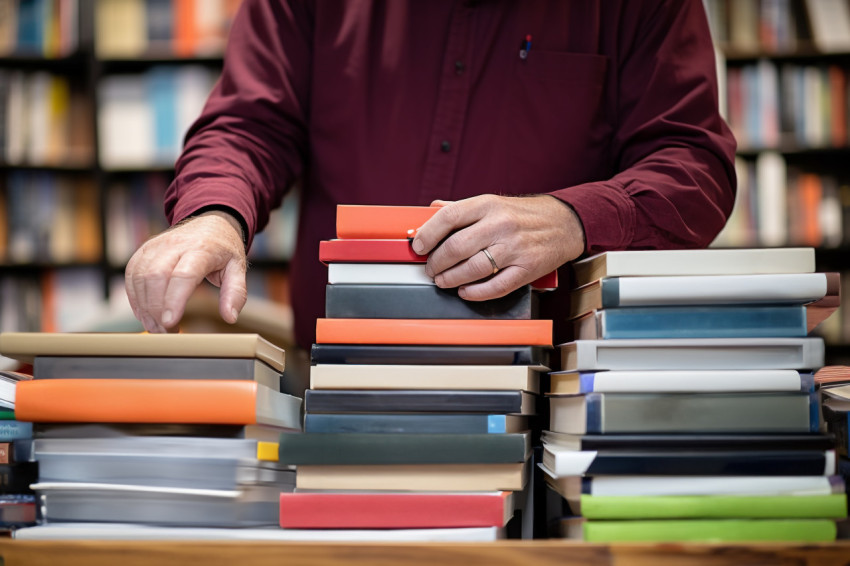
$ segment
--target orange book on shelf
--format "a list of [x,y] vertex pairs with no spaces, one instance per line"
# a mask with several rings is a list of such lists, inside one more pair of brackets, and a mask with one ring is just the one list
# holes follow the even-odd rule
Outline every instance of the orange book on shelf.
[[821,245],[823,237],[821,229],[820,212],[822,197],[822,182],[819,175],[812,173],[804,173],[799,176],[799,195],[801,228],[800,233],[802,238],[801,245],[816,247]]
[[553,327],[551,320],[508,320],[382,319],[359,319],[319,318],[316,327],[316,343],[354,344],[439,345],[522,345],[551,346]]
[[829,121],[831,142],[834,147],[842,147],[846,146],[848,142],[847,131],[847,110],[848,106],[847,97],[847,84],[845,72],[840,66],[834,65],[830,65],[828,69],[829,95],[830,104]]
[[117,379],[50,379],[27,381],[25,387],[16,386],[15,416],[17,420],[33,422],[147,423],[248,425],[261,424],[296,429],[300,428],[300,399],[273,390],[254,381],[244,380],[160,380],[115,378]]
[[196,0],[173,0],[173,25],[174,35],[173,48],[174,54],[180,57],[190,57],[195,55],[198,42],[196,19]]
[[337,238],[384,239],[405,239],[410,235],[408,231],[418,229],[441,207],[409,206],[345,205],[338,205],[336,222]]

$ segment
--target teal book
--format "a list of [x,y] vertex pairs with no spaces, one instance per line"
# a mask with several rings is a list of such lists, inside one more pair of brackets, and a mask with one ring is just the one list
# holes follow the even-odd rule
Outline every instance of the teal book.
[[580,514],[589,519],[714,519],[749,518],[754,519],[829,518],[836,519],[847,517],[847,495],[843,493],[827,495],[763,495],[759,496],[719,495],[610,496],[580,495]]
[[306,414],[304,420],[304,433],[346,433],[415,434],[496,434],[521,432],[529,429],[529,420],[526,416],[497,414],[387,414],[370,413],[366,414]]
[[807,336],[806,311],[805,305],[738,305],[621,307],[596,310],[574,321],[575,339],[593,340],[598,339],[652,339],[675,338],[786,338],[803,337]]

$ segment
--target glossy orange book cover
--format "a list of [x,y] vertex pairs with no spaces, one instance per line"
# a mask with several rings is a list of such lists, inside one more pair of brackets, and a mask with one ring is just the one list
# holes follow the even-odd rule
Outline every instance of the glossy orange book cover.
[[551,346],[553,329],[552,320],[523,320],[401,319],[355,319],[319,318],[316,327],[316,343],[345,344],[403,344],[452,345],[526,345]]
[[338,205],[336,222],[337,238],[350,239],[405,239],[410,235],[409,231],[418,229],[438,211],[440,207],[410,206],[352,205]]

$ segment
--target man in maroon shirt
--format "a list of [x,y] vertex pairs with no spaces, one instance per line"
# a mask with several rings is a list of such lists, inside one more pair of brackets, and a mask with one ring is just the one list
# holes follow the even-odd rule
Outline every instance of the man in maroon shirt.
[[[204,277],[221,287],[220,313],[233,323],[246,300],[245,248],[296,179],[303,185],[298,241],[291,271],[297,342],[306,348],[314,339],[315,318],[322,315],[326,270],[318,261],[318,241],[333,238],[336,204],[427,205],[438,198],[450,202],[420,229],[412,245],[418,253],[431,252],[426,269],[440,287],[458,287],[461,296],[472,301],[498,297],[582,255],[606,250],[698,247],[707,245],[724,224],[734,202],[734,139],[718,113],[714,55],[702,3],[698,0],[361,0],[245,0],[233,24],[221,78],[187,137],[175,180],[166,194],[166,214],[176,226],[142,245],[126,267],[127,291],[135,313],[148,331],[161,332],[178,324],[189,296]],[[558,323],[567,301],[564,291],[547,294],[542,311]]]

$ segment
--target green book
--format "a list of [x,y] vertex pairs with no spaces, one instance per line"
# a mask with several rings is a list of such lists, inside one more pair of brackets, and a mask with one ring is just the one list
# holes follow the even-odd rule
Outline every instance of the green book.
[[843,494],[801,496],[793,495],[759,496],[606,496],[581,495],[580,510],[582,516],[588,519],[684,519],[713,518],[718,519],[741,518],[787,518],[839,518],[847,516],[847,496]]
[[308,433],[285,433],[280,436],[279,451],[279,463],[289,465],[365,465],[388,464],[443,464],[506,463],[523,462],[528,458],[530,451],[529,433],[482,434],[455,434],[335,433],[312,434]]
[[565,536],[595,543],[636,542],[702,542],[706,543],[767,542],[817,543],[836,541],[837,529],[834,521],[826,519],[761,519],[672,520],[620,521],[589,521],[581,523],[581,519],[568,519],[562,522]]
[[0,409],[0,420],[14,420],[15,418],[13,409]]

